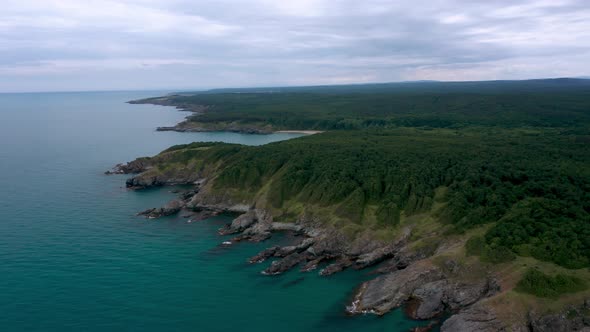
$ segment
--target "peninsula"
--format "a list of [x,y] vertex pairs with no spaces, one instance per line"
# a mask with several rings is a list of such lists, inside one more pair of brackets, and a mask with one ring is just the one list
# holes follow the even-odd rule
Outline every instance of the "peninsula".
[[275,258],[264,274],[275,275],[297,267],[305,274],[317,269],[325,277],[346,269],[372,269],[374,278],[358,286],[346,309],[352,315],[367,313],[382,315],[402,306],[411,318],[428,322],[424,330],[441,324],[441,331],[581,331],[590,327],[590,79],[555,79],[549,80],[474,82],[428,82],[262,89],[228,89],[170,95],[131,102],[173,106],[193,113],[182,123],[158,130],[197,131],[230,131],[261,134],[282,131],[314,131],[312,135],[256,147],[222,143],[196,143],[174,146],[158,154],[116,166],[110,173],[135,174],[126,181],[130,189],[189,183],[193,188],[165,206],[143,212],[152,219],[186,210],[202,218],[225,211],[241,214],[220,233],[236,235],[232,241],[264,241],[280,230],[294,232],[301,242],[289,247],[270,247],[249,260],[252,264]]

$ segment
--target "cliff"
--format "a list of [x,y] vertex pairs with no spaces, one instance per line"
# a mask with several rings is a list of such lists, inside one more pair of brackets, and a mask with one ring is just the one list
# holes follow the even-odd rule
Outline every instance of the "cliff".
[[[571,292],[566,289],[552,298],[542,298],[518,290],[517,285],[528,268],[533,267],[551,275],[576,276],[582,280],[589,280],[587,253],[583,246],[575,248],[568,242],[554,243],[551,252],[542,251],[543,237],[551,238],[555,232],[575,230],[575,236],[585,242],[588,216],[588,147],[559,131],[545,130],[541,132],[514,130],[436,130],[399,129],[386,131],[331,132],[257,147],[218,143],[196,143],[173,147],[154,157],[141,158],[115,168],[111,173],[137,173],[126,182],[129,188],[137,189],[174,184],[192,184],[195,188],[164,208],[147,211],[145,215],[153,218],[185,210],[202,217],[223,212],[235,212],[241,215],[219,233],[236,235],[232,241],[264,241],[278,231],[291,231],[301,238],[299,243],[289,247],[271,247],[248,260],[254,264],[270,258],[276,259],[264,273],[273,276],[299,266],[303,273],[318,269],[321,275],[328,276],[348,268],[359,269],[372,268],[376,277],[362,284],[347,307],[349,314],[370,313],[381,315],[402,306],[413,319],[437,321],[449,315],[440,328],[444,331],[503,330],[538,331],[581,331],[589,325],[587,288]],[[518,220],[525,220],[537,235],[533,237],[523,233],[518,239],[500,236],[506,230],[520,233]],[[559,227],[539,233],[537,223],[555,222],[559,218]],[[558,217],[553,212],[566,206],[569,212]],[[479,250],[472,251],[474,239],[479,239]],[[569,251],[569,258],[560,256],[560,251]]]

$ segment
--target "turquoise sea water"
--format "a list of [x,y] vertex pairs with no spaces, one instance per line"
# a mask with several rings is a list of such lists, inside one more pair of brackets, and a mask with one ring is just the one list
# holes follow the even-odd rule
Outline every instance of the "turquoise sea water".
[[124,104],[128,100],[158,95],[163,92],[115,92],[103,93],[0,94],[0,331],[364,331],[406,331],[416,323],[406,320],[400,310],[381,318],[372,316],[348,317],[343,312],[355,286],[370,277],[363,272],[348,271],[328,278],[321,278],[315,273],[302,274],[296,271],[275,277],[264,276],[259,273],[267,264],[247,265],[246,259],[274,243],[288,240],[279,236],[262,244],[240,243],[227,248],[219,245],[223,240],[215,231],[231,218],[222,216],[193,224],[178,216],[152,221],[133,216],[138,211],[162,205],[174,197],[169,188],[131,193],[123,189],[125,176],[106,176],[102,173],[117,163],[156,153],[172,145],[197,141],[222,141],[256,145],[296,137],[292,134],[248,135],[225,133],[191,133],[155,132],[154,127],[174,124],[187,115],[166,107]]

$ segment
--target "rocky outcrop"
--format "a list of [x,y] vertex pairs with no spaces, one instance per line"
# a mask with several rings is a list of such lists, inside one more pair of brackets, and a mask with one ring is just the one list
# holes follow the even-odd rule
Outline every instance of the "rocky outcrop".
[[230,225],[226,228],[219,232],[223,235],[233,234],[237,233],[242,232],[247,229],[253,225],[258,221],[256,211],[252,210],[241,215],[234,219]]
[[441,332],[470,332],[474,331],[483,332],[488,332],[507,331],[506,327],[496,316],[493,310],[489,307],[477,306],[471,306],[446,320],[441,327]]
[[571,306],[558,313],[546,315],[539,315],[534,312],[529,313],[529,327],[532,332],[590,332],[590,299],[587,299],[582,305],[576,306]]
[[314,258],[309,261],[302,267],[300,271],[303,272],[309,272],[314,270],[318,268],[318,266],[322,261],[327,259],[327,257],[323,256],[319,256],[321,257]]
[[181,211],[181,209],[185,206],[185,202],[178,200],[172,200],[163,207],[159,208],[152,208],[144,211],[137,214],[139,216],[145,216],[146,218],[153,219],[176,214]]
[[412,310],[406,311],[411,318],[421,320],[434,318],[442,314],[444,310],[449,310],[454,311],[468,306],[478,301],[483,298],[491,296],[499,292],[500,288],[495,278],[489,277],[486,279],[469,283],[465,282],[454,282],[448,279],[445,279],[427,283],[414,290],[411,297],[414,302]]
[[252,264],[255,263],[261,263],[265,261],[269,258],[274,256],[274,254],[281,248],[278,246],[273,246],[275,247],[268,248],[266,249],[254,256],[249,259],[248,262]]
[[277,261],[273,261],[271,265],[266,269],[262,273],[266,275],[276,275],[287,271],[294,267],[300,263],[306,260],[306,255],[299,253],[295,252]]
[[425,284],[413,291],[412,296],[412,302],[411,309],[405,311],[410,318],[422,320],[432,318],[441,314],[445,308],[444,304],[445,290],[448,284],[448,280],[439,280]]
[[444,270],[428,261],[419,261],[405,268],[377,278],[367,282],[361,287],[355,298],[356,303],[351,306],[351,313],[371,312],[381,315],[391,310],[399,307],[411,299],[411,309],[406,310],[410,317],[416,319],[430,319],[439,315],[446,310],[457,310],[468,306],[486,297],[496,294],[500,289],[496,280],[492,277],[470,282],[462,281],[455,281],[452,276],[447,275]]
[[117,174],[137,174],[143,172],[152,168],[152,158],[145,157],[143,158],[139,158],[133,161],[129,162],[125,164],[118,164],[110,170],[104,173],[108,175]]
[[418,262],[403,270],[396,271],[388,275],[382,276],[367,282],[362,285],[359,292],[355,298],[355,303],[350,306],[349,312],[354,314],[359,313],[370,312],[382,315],[395,308],[399,307],[406,302],[417,288],[424,284],[435,281],[442,280],[444,276],[441,269],[426,262]]
[[448,286],[445,289],[445,293],[444,304],[452,310],[455,310],[466,307],[478,301],[483,298],[489,297],[500,292],[500,286],[496,279],[490,276],[482,280],[478,280],[469,282],[450,282]]
[[342,271],[349,267],[353,264],[352,260],[346,256],[343,256],[336,261],[336,262],[331,264],[327,266],[318,273],[322,276],[329,276]]

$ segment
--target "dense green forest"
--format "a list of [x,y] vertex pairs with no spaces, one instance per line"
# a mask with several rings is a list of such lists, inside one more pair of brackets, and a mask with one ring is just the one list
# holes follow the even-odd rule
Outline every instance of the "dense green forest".
[[207,110],[200,115],[192,116],[190,120],[206,127],[219,125],[270,126],[274,129],[347,130],[370,128],[418,127],[457,128],[475,125],[510,127],[532,126],[541,127],[578,127],[590,122],[590,80],[563,79],[555,80],[448,83],[432,82],[428,83],[382,84],[334,87],[216,90],[200,93],[169,96],[167,103],[190,109],[194,105],[208,106]]
[[[223,162],[214,186],[220,190],[234,188],[253,194],[269,184],[269,201],[277,209],[294,202],[324,206],[337,206],[336,213],[341,217],[362,225],[367,206],[378,206],[376,216],[381,226],[395,226],[402,212],[408,215],[429,211],[436,198],[446,204],[437,217],[444,222],[451,224],[457,233],[485,223],[496,223],[485,236],[486,243],[497,253],[504,248],[521,255],[528,255],[568,267],[590,266],[590,148],[588,144],[558,130],[519,130],[474,128],[467,130],[430,130],[406,128],[387,130],[336,131],[255,147],[249,147],[227,144],[216,144],[203,151],[203,143],[171,148],[181,152],[178,158],[205,158],[207,163]],[[447,188],[444,197],[435,197],[436,188]]]
[[190,119],[202,123],[239,123],[269,125],[277,129],[314,129],[329,130],[324,133],[256,147],[222,144],[197,143],[170,148],[181,162],[200,158],[198,165],[219,164],[214,184],[216,190],[234,189],[252,195],[264,190],[273,208],[286,210],[296,203],[332,208],[338,217],[363,226],[371,217],[379,227],[394,227],[403,216],[432,212],[433,203],[443,207],[436,210],[436,218],[458,234],[485,224],[491,225],[482,237],[471,238],[466,251],[494,264],[513,259],[516,255],[529,256],[570,268],[590,267],[590,80],[565,79],[516,82],[416,83],[305,88],[225,90],[169,96],[165,103],[187,108],[193,105],[207,105],[207,111]]

